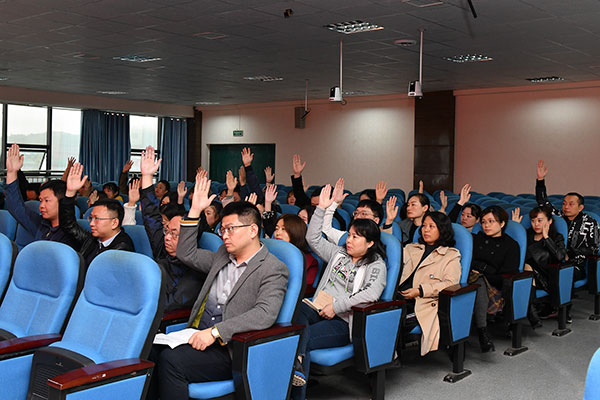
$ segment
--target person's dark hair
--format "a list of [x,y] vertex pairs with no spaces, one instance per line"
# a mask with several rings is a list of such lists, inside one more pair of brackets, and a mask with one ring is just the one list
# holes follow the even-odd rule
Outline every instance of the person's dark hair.
[[376,201],[369,199],[364,199],[366,200],[362,200],[358,203],[357,208],[361,207],[365,207],[370,209],[373,213],[374,217],[379,218],[380,224],[383,220],[384,213],[382,205],[380,204]]
[[502,227],[502,233],[504,233],[508,225],[508,215],[506,211],[501,207],[496,205],[491,206],[487,207],[482,211],[481,217],[483,218],[487,214],[491,213],[499,224],[502,224],[504,221],[504,227]]
[[259,211],[257,207],[251,203],[246,201],[240,201],[238,202],[232,202],[228,204],[223,208],[222,213],[222,218],[231,215],[238,215],[238,219],[245,224],[256,224],[258,227],[258,236],[260,237],[262,219]]
[[314,212],[316,208],[316,207],[309,204],[305,204],[298,212],[298,215],[300,211],[305,210],[307,211],[308,221],[310,221]]
[[233,191],[235,193],[236,193],[240,194],[241,192],[241,187],[239,183],[235,186],[235,187]]
[[320,196],[321,192],[325,186],[322,186],[313,190],[310,196],[310,198],[312,198]]
[[409,196],[406,202],[407,203],[409,202],[411,198],[416,197],[421,205],[422,206],[429,206],[428,210],[429,208],[430,210],[431,206],[429,198],[425,195],[421,193],[413,193],[413,194]]
[[221,203],[215,200],[211,202],[210,207],[213,207],[215,210],[215,226],[221,221],[222,217],[223,207]]
[[98,196],[98,200],[96,201],[104,199],[108,199],[108,196],[102,191],[94,190],[97,194]]
[[[174,192],[169,192],[165,195],[168,197],[169,197],[169,201],[174,204],[177,204],[178,200],[178,193]],[[163,198],[164,200],[164,197]]]
[[[537,217],[540,213],[544,214],[548,220],[553,221],[550,225],[548,235],[553,239],[559,234],[555,226],[552,215],[552,208],[545,206],[538,206],[534,208],[529,212],[530,221]],[[531,226],[529,229],[534,230]]]
[[286,231],[290,239],[290,242],[304,253],[309,252],[308,245],[306,239],[307,226],[304,222],[299,216],[292,214],[282,214],[276,219],[276,224],[282,219]]
[[117,185],[113,182],[108,182],[103,185],[103,190],[106,189],[108,189],[114,193],[115,193],[115,197],[117,195],[119,195],[119,189]]
[[41,184],[36,182],[37,183],[28,183],[27,187],[26,188],[27,191],[33,191],[35,192],[37,196],[39,196],[40,188]]
[[[444,214],[440,212],[436,211],[430,212],[428,211],[423,218],[423,222],[428,217],[432,219],[437,228],[439,232],[439,236],[438,240],[433,244],[436,246],[440,246],[453,247],[455,244],[454,233],[450,219]],[[422,229],[420,231],[420,236],[418,242],[422,244],[426,244],[423,238]]]
[[118,200],[106,198],[96,201],[93,205],[93,207],[101,206],[105,206],[109,212],[110,211],[116,213],[119,222],[119,226],[121,226],[123,221],[124,215],[124,209],[122,204]]
[[373,189],[366,189],[362,191],[361,190],[359,197],[359,198],[363,196],[364,195],[368,196],[368,199],[374,201],[376,201],[376,191]]
[[407,202],[405,202],[400,206],[399,213],[399,217],[402,221],[403,220],[407,218],[407,206],[408,206]]
[[576,192],[569,192],[563,197],[572,196],[576,196],[578,199],[578,204],[580,205],[584,205],[584,197],[580,194]]
[[162,183],[165,187],[168,193],[171,189],[170,184],[167,180],[160,180],[156,183],[159,184],[157,183]]
[[184,208],[180,205],[175,203],[168,203],[163,205],[159,207],[160,214],[164,215],[170,221],[173,217],[178,216],[184,216],[186,212]]
[[367,242],[373,241],[374,243],[367,251],[365,255],[360,259],[367,263],[372,263],[377,259],[377,255],[381,256],[381,258],[385,260],[385,246],[381,240],[381,233],[379,227],[373,220],[367,219],[357,219],[350,222],[349,231],[353,226],[357,235],[364,237]]
[[288,192],[286,196],[286,202],[288,201],[290,196],[294,195],[295,197],[295,194],[293,190],[292,190],[288,191]]
[[482,214],[482,210],[480,206],[478,204],[474,203],[467,203],[463,206],[463,210],[466,208],[470,208],[471,212],[472,215],[478,220],[481,218]]
[[61,180],[49,180],[41,185],[39,190],[41,194],[42,190],[48,189],[52,190],[54,194],[57,198],[59,200],[63,198],[64,198],[66,191],[66,182],[65,182]]

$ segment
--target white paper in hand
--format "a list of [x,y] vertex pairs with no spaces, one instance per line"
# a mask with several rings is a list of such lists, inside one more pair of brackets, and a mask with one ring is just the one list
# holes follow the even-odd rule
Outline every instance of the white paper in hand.
[[192,328],[187,328],[185,329],[167,334],[162,333],[156,334],[154,339],[153,344],[166,345],[173,349],[178,346],[185,344],[188,344],[189,338],[195,333],[199,330]]

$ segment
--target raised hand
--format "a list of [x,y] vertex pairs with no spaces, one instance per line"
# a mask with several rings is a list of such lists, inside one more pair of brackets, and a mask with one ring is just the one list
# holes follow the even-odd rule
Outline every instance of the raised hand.
[[[13,144],[9,149],[7,153],[6,163],[7,173],[15,172],[15,174],[22,168],[24,160],[24,156],[20,154],[19,147],[17,144]],[[15,177],[16,179],[16,174]]]
[[142,175],[153,176],[158,170],[160,166],[162,159],[156,159],[155,154],[155,149],[151,146],[147,146],[146,150],[142,152],[141,160],[140,164],[141,170]]
[[76,158],[74,157],[69,157],[67,161],[67,168],[71,168],[74,164],[76,162]]
[[382,204],[383,200],[387,194],[388,190],[387,186],[387,182],[381,181],[379,181],[377,185],[375,190],[376,196],[376,201],[381,204]]
[[250,195],[245,197],[245,201],[249,202],[254,205],[256,205],[257,201],[257,197],[256,193],[253,192],[249,194]]
[[265,211],[271,211],[271,206],[272,202],[276,200],[277,194],[277,187],[276,185],[267,183],[265,191]]
[[128,205],[131,206],[135,206],[138,201],[139,201],[140,197],[140,191],[139,193],[140,185],[140,180],[138,179],[132,179],[128,186],[129,186],[128,197],[129,195],[128,201]]
[[419,187],[418,191],[421,195],[424,191],[424,184],[422,180],[420,180],[419,183]]
[[522,221],[523,217],[523,216],[520,215],[520,208],[518,207],[514,209],[511,214],[512,214],[512,221],[519,223]]
[[186,186],[185,185],[185,181],[180,181],[177,186],[178,202],[178,204],[183,204],[183,201],[187,192],[188,191]]
[[546,174],[548,173],[548,169],[545,165],[544,160],[539,160],[537,164],[537,180],[541,180],[545,179]]
[[208,171],[204,170],[202,167],[198,167],[196,171],[196,180],[198,177],[202,178],[206,178],[208,175]]
[[330,184],[326,184],[323,188],[320,193],[318,207],[323,208],[321,209],[326,209],[332,204],[333,200],[331,196],[332,189]]
[[123,167],[122,172],[123,173],[128,173],[133,165],[133,161],[131,160],[127,160],[129,161],[126,161]]
[[308,185],[305,181],[304,177],[302,177],[302,183],[304,192],[306,192],[307,191],[309,186]]
[[199,218],[201,214],[206,208],[210,206],[211,202],[215,199],[216,195],[214,194],[209,197],[208,194],[210,191],[210,183],[212,182],[205,177],[198,177],[197,175],[196,179],[194,192],[192,198],[192,203],[190,209],[188,213],[188,217],[193,218]]
[[239,182],[240,186],[242,186],[246,185],[246,171],[244,166],[240,166],[239,171],[238,169]]
[[446,209],[448,204],[447,197],[444,192],[445,191],[441,191],[440,194],[440,200],[441,206],[439,210],[441,212],[445,214]]
[[251,165],[253,160],[254,155],[255,154],[251,153],[250,148],[243,148],[241,153],[243,165],[246,166],[246,167]]
[[98,190],[93,190],[88,199],[88,200],[90,207],[99,199]]
[[469,202],[469,201],[471,197],[470,190],[471,192],[471,185],[467,184],[465,184],[461,189],[459,201],[457,203],[462,206]]
[[337,203],[337,204],[341,204],[348,195],[347,193],[344,193],[344,179],[340,177],[337,181],[333,191],[332,196],[333,201]]
[[399,208],[400,207],[396,206],[397,198],[396,196],[392,196],[387,200],[386,205],[386,217],[385,224],[387,225],[392,224],[398,213]]
[[238,181],[236,177],[235,178],[231,170],[228,170],[226,174],[226,183],[228,191],[227,192],[227,196],[232,196],[235,188],[237,185]]
[[85,183],[87,179],[87,175],[82,177],[83,167],[80,163],[75,163],[70,170],[66,183],[67,184],[66,193],[66,197],[73,197],[77,194],[78,190],[82,188]]
[[293,159],[293,168],[294,176],[295,178],[299,178],[302,174],[303,171],[306,166],[306,162],[302,162],[300,155],[296,154],[294,154]]
[[264,170],[266,183],[269,184],[269,183],[273,183],[275,174],[272,173],[272,169],[270,166],[266,166]]

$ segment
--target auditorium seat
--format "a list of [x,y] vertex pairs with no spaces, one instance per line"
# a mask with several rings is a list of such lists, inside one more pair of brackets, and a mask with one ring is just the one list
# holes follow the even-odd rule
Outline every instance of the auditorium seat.
[[[15,235],[15,242],[17,245],[19,251],[27,245],[35,241],[35,236],[31,233],[26,230],[22,225],[18,224]],[[40,214],[39,208],[40,202],[36,200],[25,201],[25,207],[29,210]]]
[[154,259],[152,248],[145,229],[144,225],[123,225],[122,228],[131,238],[134,245],[135,253],[142,254],[152,259]]
[[9,282],[12,276],[14,264],[16,258],[17,252],[16,244],[5,235],[0,232],[0,304],[1,304],[7,290]]
[[6,235],[9,240],[15,240],[15,238],[17,227],[17,222],[7,210],[0,210],[0,233]]
[[295,205],[285,204],[280,204],[281,209],[283,214],[292,214],[297,215],[300,210],[300,208],[299,207]]
[[[0,363],[0,375],[4,381],[11,381],[10,387],[3,385],[3,397],[14,399],[32,398],[123,399],[142,398],[154,364],[141,359],[148,357],[162,311],[161,306],[164,301],[163,272],[153,260],[135,253],[115,250],[108,250],[95,258],[88,269],[84,286],[63,335],[51,337],[34,337],[29,341],[9,341],[0,348],[3,359]],[[21,349],[17,354],[13,352],[14,348]]]
[[584,396],[583,400],[600,400],[600,348],[593,355],[588,367],[585,384],[585,389]]

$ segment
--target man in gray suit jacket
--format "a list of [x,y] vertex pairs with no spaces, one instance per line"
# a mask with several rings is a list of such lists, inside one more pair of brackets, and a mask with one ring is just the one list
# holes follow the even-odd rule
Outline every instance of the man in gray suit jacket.
[[[190,337],[187,345],[181,345],[174,349],[154,347],[152,358],[157,361],[158,382],[161,400],[174,399],[188,399],[188,383],[207,381],[231,379],[231,355],[227,345],[234,334],[247,331],[265,329],[274,324],[282,304],[287,285],[288,269],[259,242],[261,218],[258,209],[249,202],[236,202],[228,204],[223,210],[221,233],[224,243],[216,253],[197,248],[197,224],[202,211],[209,206],[215,195],[208,197],[210,182],[205,178],[197,177],[192,203],[188,216],[182,220],[177,252],[177,258],[186,265],[208,275],[193,308],[187,327],[199,330]],[[158,394],[151,387],[151,396]]]

